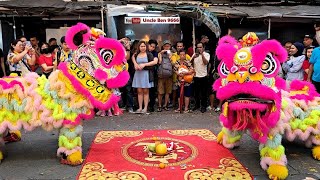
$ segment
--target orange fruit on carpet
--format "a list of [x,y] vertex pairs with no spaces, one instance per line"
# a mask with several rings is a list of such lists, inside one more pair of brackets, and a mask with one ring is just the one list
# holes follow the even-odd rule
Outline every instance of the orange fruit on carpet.
[[164,163],[160,163],[159,166],[160,169],[164,169],[166,166]]
[[156,154],[161,156],[162,155],[166,155],[167,153],[167,148],[166,144],[159,144],[158,146],[157,144],[155,151],[156,149]]

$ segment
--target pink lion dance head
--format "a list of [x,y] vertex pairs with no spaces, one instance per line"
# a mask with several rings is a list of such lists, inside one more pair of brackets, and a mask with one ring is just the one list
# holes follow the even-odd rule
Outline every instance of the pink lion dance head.
[[118,41],[114,39],[104,37],[105,33],[99,29],[91,28],[91,29],[86,25],[82,23],[78,23],[78,24],[69,28],[66,34],[66,42],[70,48],[74,51],[71,63],[64,62],[59,64],[59,69],[63,71],[65,75],[69,78],[75,87],[89,98],[92,104],[99,109],[109,109],[118,102],[120,98],[120,94],[117,89],[126,85],[129,79],[128,66],[125,57],[125,50],[122,44]]
[[219,119],[227,129],[241,131],[248,130],[252,133],[253,138],[261,142],[266,142],[269,130],[275,126],[280,117],[281,103],[281,89],[285,89],[285,83],[283,79],[276,77],[280,67],[280,63],[285,61],[287,56],[286,50],[282,47],[280,43],[275,40],[265,40],[258,44],[258,37],[253,33],[248,33],[242,40],[241,44],[236,41],[233,37],[229,36],[222,37],[219,42],[216,52],[218,59],[221,60],[218,70],[221,77],[214,83],[213,87],[217,92],[217,98],[223,101],[223,109]]

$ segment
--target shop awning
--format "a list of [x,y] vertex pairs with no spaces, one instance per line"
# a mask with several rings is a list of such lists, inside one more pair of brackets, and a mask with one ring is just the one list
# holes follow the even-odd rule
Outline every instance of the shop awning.
[[296,6],[211,6],[207,8],[207,10],[214,13],[218,16],[224,16],[226,17],[231,16],[235,16],[251,18],[310,18],[315,19],[320,18],[320,6],[298,5]]

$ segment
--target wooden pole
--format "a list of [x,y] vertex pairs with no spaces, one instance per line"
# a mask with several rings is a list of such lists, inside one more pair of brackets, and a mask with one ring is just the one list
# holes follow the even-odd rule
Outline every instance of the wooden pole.
[[195,34],[195,22],[193,18],[192,20],[192,24],[193,30],[192,31],[193,45],[193,51],[195,54],[196,50],[195,52],[196,45]]
[[271,19],[269,17],[268,30],[268,40],[271,36]]
[[[104,8],[102,5],[101,10],[101,18],[102,26],[101,30],[104,32],[105,32],[104,21]],[[108,12],[108,9],[107,10]]]

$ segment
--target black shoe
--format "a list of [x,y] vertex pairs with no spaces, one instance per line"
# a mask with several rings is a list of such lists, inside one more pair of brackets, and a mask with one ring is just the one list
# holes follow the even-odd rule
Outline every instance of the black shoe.
[[206,112],[206,108],[203,108],[202,106],[201,111],[202,113]]
[[154,108],[152,107],[150,107],[149,110],[149,112],[154,112]]

